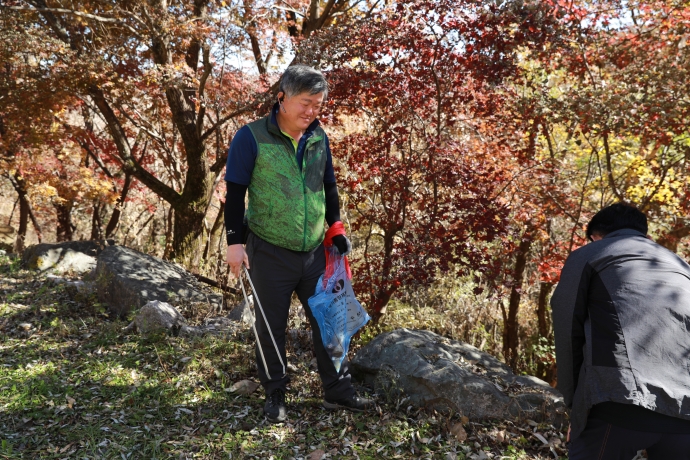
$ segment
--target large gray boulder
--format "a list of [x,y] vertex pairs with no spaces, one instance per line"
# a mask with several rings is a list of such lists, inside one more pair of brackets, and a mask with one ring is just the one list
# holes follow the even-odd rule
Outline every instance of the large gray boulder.
[[100,301],[107,303],[114,312],[123,318],[132,310],[137,310],[150,301],[156,300],[178,306],[200,303],[208,304],[219,312],[223,306],[223,296],[204,290],[192,275],[179,266],[122,246],[109,246],[98,256],[95,275],[97,295]]
[[517,376],[505,365],[492,356],[466,343],[450,340],[428,331],[401,329],[381,334],[360,350],[351,363],[354,375],[384,392],[400,390],[408,397],[410,404],[420,407],[457,412],[477,420],[499,418],[511,420],[528,419],[561,425],[564,421],[565,411],[562,395],[540,379],[528,376]]
[[112,240],[106,241],[73,241],[58,243],[43,243],[27,247],[22,255],[22,265],[28,269],[39,270],[44,272],[61,273],[71,272],[77,274],[83,274],[92,271],[96,266],[96,260],[99,254],[108,246],[113,244]]

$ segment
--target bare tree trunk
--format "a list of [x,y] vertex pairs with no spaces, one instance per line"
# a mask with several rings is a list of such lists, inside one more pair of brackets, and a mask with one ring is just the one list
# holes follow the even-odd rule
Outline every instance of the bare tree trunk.
[[170,207],[167,214],[166,219],[165,242],[165,247],[163,255],[163,259],[168,260],[171,256],[173,252],[173,240],[174,218],[174,208]]
[[126,172],[124,182],[122,190],[120,196],[116,202],[115,206],[105,230],[105,238],[112,238],[118,225],[122,210],[125,201],[132,182],[132,174]]
[[528,230],[523,236],[517,251],[513,273],[513,277],[507,315],[505,315],[505,319],[503,339],[503,353],[507,364],[515,370],[517,364],[519,343],[518,326],[518,315],[521,298],[521,294],[525,269],[532,242],[532,238]]
[[98,240],[102,239],[103,234],[102,229],[102,222],[100,216],[100,212],[102,208],[100,202],[96,201],[94,203],[93,209],[92,224],[90,240]]
[[71,213],[72,207],[71,203],[54,204],[57,214],[57,235],[56,240],[59,242],[72,241],[73,237],[73,225],[71,219]]
[[173,231],[173,252],[171,257],[184,265],[188,267],[197,267],[204,251],[204,242],[208,235],[203,223],[204,213],[196,207],[192,205],[187,207],[186,212],[182,212],[178,209],[175,210],[175,223]]
[[547,301],[549,295],[553,286],[553,284],[549,282],[540,282],[540,287],[537,310],[539,337],[548,337],[550,334],[550,330],[548,318]]
[[26,184],[18,171],[10,176],[10,181],[18,195],[18,199],[20,206],[20,213],[19,226],[14,249],[15,253],[21,253],[25,247],[26,236],[28,228],[28,219],[31,219],[35,229],[39,243],[42,241],[42,232],[33,212],[29,199]]
[[224,207],[221,202],[220,208],[212,226],[209,233],[209,237],[208,241],[204,250],[203,259],[208,260],[210,256],[212,249],[215,248],[219,238],[221,237],[221,231],[223,227]]
[[42,231],[33,211],[33,209],[30,202],[27,196],[26,203],[28,207],[29,216],[34,227],[35,232],[37,237],[38,243],[42,243]]
[[[398,288],[392,287],[386,287],[386,282],[382,281],[377,291],[373,294],[369,309],[373,323],[377,324],[386,312],[387,306],[392,296]],[[394,243],[395,232],[387,232],[384,237],[384,253],[383,257],[384,261],[382,271],[380,275],[380,279],[385,280],[389,279],[391,270],[391,261]]]
[[150,246],[149,253],[154,254],[156,253],[156,241],[158,234],[158,228],[159,222],[156,218],[154,212],[153,219],[151,225],[151,230],[148,245]]
[[20,193],[19,205],[19,224],[13,250],[16,254],[20,254],[24,251],[29,217],[29,210],[28,201],[26,197],[26,191]]
[[256,32],[256,21],[254,20],[253,3],[249,0],[243,0],[244,12],[243,20],[247,23],[245,30],[249,37],[255,62],[257,66],[257,69],[260,75],[265,75],[267,70],[265,62],[261,51],[261,47]]
[[[540,288],[537,307],[538,330],[540,338],[545,338],[548,340],[551,336],[549,323],[547,302],[553,286],[553,283],[541,281],[540,284]],[[552,363],[545,363],[544,361],[540,361],[537,365],[537,377],[541,378],[551,384],[554,384],[556,372],[555,355]]]

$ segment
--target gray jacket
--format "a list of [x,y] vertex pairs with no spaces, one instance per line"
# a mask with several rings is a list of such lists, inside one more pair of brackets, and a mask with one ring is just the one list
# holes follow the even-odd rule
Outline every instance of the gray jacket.
[[551,299],[558,370],[558,387],[571,411],[571,437],[576,439],[585,427],[589,410],[593,405],[608,401],[638,405],[669,416],[690,419],[690,266],[676,255],[634,230],[622,229],[611,233],[601,240],[586,245],[570,254],[564,265],[559,283]]

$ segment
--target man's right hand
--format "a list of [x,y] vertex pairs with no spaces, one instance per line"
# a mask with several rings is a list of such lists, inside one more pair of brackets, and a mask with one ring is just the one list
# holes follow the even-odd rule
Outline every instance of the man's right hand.
[[240,276],[242,265],[243,263],[248,269],[250,268],[247,254],[242,244],[235,244],[227,247],[226,258],[226,262],[230,267],[231,273],[234,277],[239,278]]

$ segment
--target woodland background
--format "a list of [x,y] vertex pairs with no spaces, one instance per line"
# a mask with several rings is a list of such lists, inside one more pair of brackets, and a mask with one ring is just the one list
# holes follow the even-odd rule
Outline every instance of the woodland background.
[[461,339],[504,358],[514,369],[552,380],[554,360],[548,301],[564,258],[584,242],[584,225],[598,209],[619,199],[635,203],[650,216],[652,238],[687,258],[689,192],[690,8],[685,1],[455,0],[207,0],[181,1],[32,0],[0,2],[0,224],[17,228],[16,252],[33,243],[105,238],[182,264],[195,273],[226,282],[223,212],[225,163],[230,139],[241,125],[266,113],[275,99],[277,78],[288,64],[300,62],[322,69],[330,83],[329,103],[321,117],[331,138],[345,222],[352,234],[355,290],[376,322],[371,331],[384,330],[392,319]]

